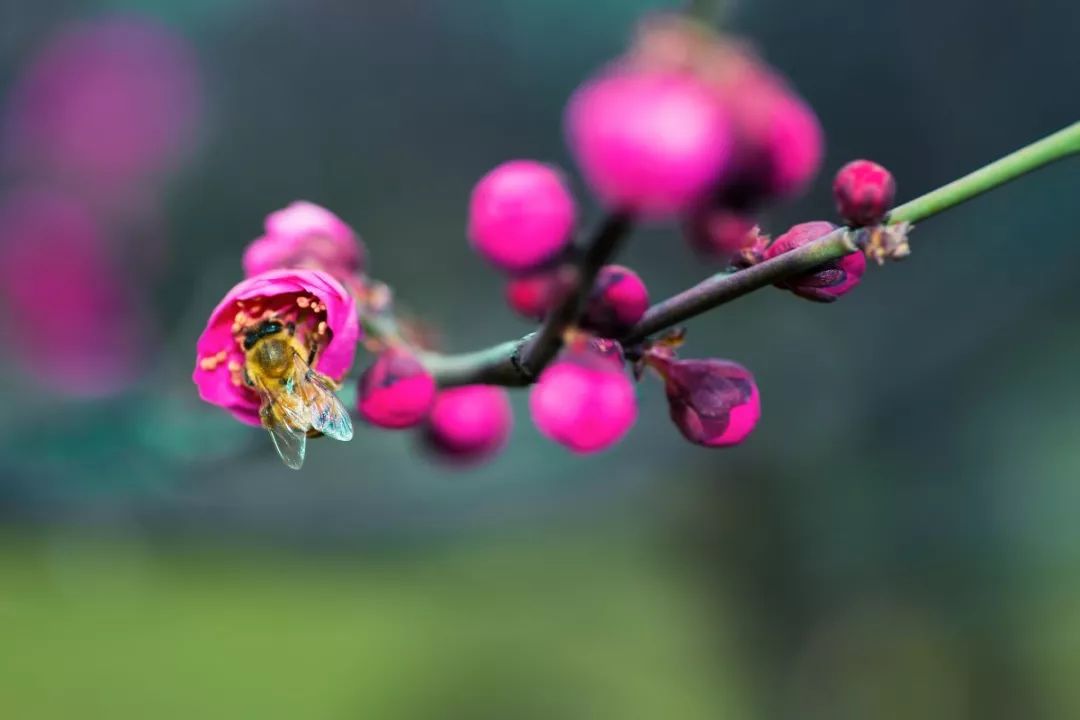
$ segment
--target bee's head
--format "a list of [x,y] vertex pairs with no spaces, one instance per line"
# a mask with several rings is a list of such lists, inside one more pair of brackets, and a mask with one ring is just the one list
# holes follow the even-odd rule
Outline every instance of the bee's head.
[[[260,339],[272,336],[281,332],[285,329],[285,325],[276,320],[266,320],[245,332],[243,344],[245,351],[251,350]],[[292,322],[288,325],[292,326]]]

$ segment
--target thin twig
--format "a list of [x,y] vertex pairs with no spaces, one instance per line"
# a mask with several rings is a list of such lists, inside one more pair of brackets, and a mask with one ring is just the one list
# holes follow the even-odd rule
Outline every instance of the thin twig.
[[[486,349],[462,355],[421,354],[422,359],[442,386],[482,383],[517,386],[530,384],[561,349],[563,332],[579,318],[598,270],[612,257],[633,223],[628,215],[614,214],[606,220],[585,250],[571,293],[537,333]],[[797,249],[738,272],[716,275],[650,308],[640,322],[619,340],[630,345],[763,287],[809,270],[857,250],[857,235],[848,228],[842,228]],[[921,221],[1004,184],[1031,171],[1080,152],[1080,121],[959,179],[893,209],[887,221],[893,223]]]
[[534,379],[557,354],[562,346],[564,334],[581,316],[600,269],[613,257],[632,226],[631,214],[617,212],[607,216],[595,234],[587,244],[576,267],[576,272],[562,300],[549,314],[540,330],[520,352],[520,368],[528,380]]

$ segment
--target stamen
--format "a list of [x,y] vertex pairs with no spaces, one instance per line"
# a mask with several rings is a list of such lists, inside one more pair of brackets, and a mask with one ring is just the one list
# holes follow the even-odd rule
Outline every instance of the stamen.
[[309,307],[312,303],[311,299],[305,296],[300,296],[296,298],[296,303],[300,308],[305,309]]
[[201,370],[208,371],[214,371],[222,363],[226,361],[228,354],[226,350],[223,350],[213,355],[204,357],[198,362]]

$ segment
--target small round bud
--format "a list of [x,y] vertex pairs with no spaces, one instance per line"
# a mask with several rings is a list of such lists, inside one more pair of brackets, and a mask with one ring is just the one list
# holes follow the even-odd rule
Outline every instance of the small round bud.
[[424,438],[429,448],[443,458],[459,463],[473,463],[489,458],[503,447],[509,436],[513,423],[513,416],[507,392],[503,388],[485,385],[472,385],[447,389],[438,393],[428,417]]
[[505,287],[505,297],[509,306],[520,316],[529,320],[542,321],[550,310],[564,295],[574,277],[574,271],[566,266],[559,266],[509,278]]
[[434,379],[414,356],[405,350],[391,347],[379,354],[374,363],[363,372],[358,384],[358,414],[372,425],[388,429],[398,429],[411,427],[422,421],[431,409],[436,393],[436,384]]
[[506,162],[492,170],[479,181],[471,195],[468,233],[474,248],[496,267],[513,272],[527,271],[548,261],[565,248],[570,241],[576,217],[575,203],[560,173],[550,166],[529,159]]
[[869,160],[855,160],[845,165],[838,171],[833,184],[833,192],[838,211],[845,222],[856,227],[875,225],[881,222],[893,204],[896,188],[893,176],[887,169]]
[[591,453],[607,448],[621,439],[636,421],[637,407],[634,384],[614,359],[588,350],[576,350],[568,353],[545,369],[529,394],[530,408],[534,424],[543,435],[577,453]]
[[244,252],[242,262],[246,277],[251,277],[270,270],[283,269],[310,269],[328,272],[344,284],[365,270],[366,252],[364,244],[351,227],[329,210],[308,201],[295,201],[284,208],[270,213],[265,220],[265,234],[250,243]]
[[732,135],[723,105],[702,82],[689,74],[672,72],[613,71],[585,83],[571,98],[565,115],[569,144],[587,181],[603,202],[615,209],[630,211],[654,217],[681,213],[714,187],[728,163],[732,147]]
[[607,265],[600,269],[581,322],[582,326],[605,337],[616,337],[632,327],[642,318],[649,305],[648,293],[645,284],[633,270],[621,265]]
[[[776,283],[777,287],[789,290],[800,297],[817,302],[832,302],[851,291],[860,281],[866,269],[866,257],[860,252],[855,252],[829,262],[812,271]],[[836,229],[830,222],[815,221],[795,225],[773,242],[765,251],[765,259],[771,259],[826,235]]]
[[654,363],[663,376],[672,420],[689,442],[708,447],[724,447],[739,444],[752,432],[760,417],[760,399],[757,386],[751,373],[736,362],[714,359],[698,360],[673,360]]
[[755,217],[746,214],[722,209],[708,208],[701,208],[689,217],[685,226],[684,233],[692,248],[701,258],[722,263],[730,263],[740,258],[746,250],[752,252],[760,236]]

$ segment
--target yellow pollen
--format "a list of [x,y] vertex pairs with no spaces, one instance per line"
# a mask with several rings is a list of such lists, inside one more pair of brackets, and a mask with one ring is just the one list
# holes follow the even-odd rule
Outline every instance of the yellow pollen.
[[199,362],[200,368],[205,371],[213,371],[222,363],[226,361],[228,355],[227,351],[223,350],[215,354],[202,358]]
[[308,308],[312,302],[310,298],[304,296],[296,297],[296,304],[301,308]]
[[322,335],[326,334],[327,327],[327,323],[324,321],[320,321],[317,327],[317,334]]

